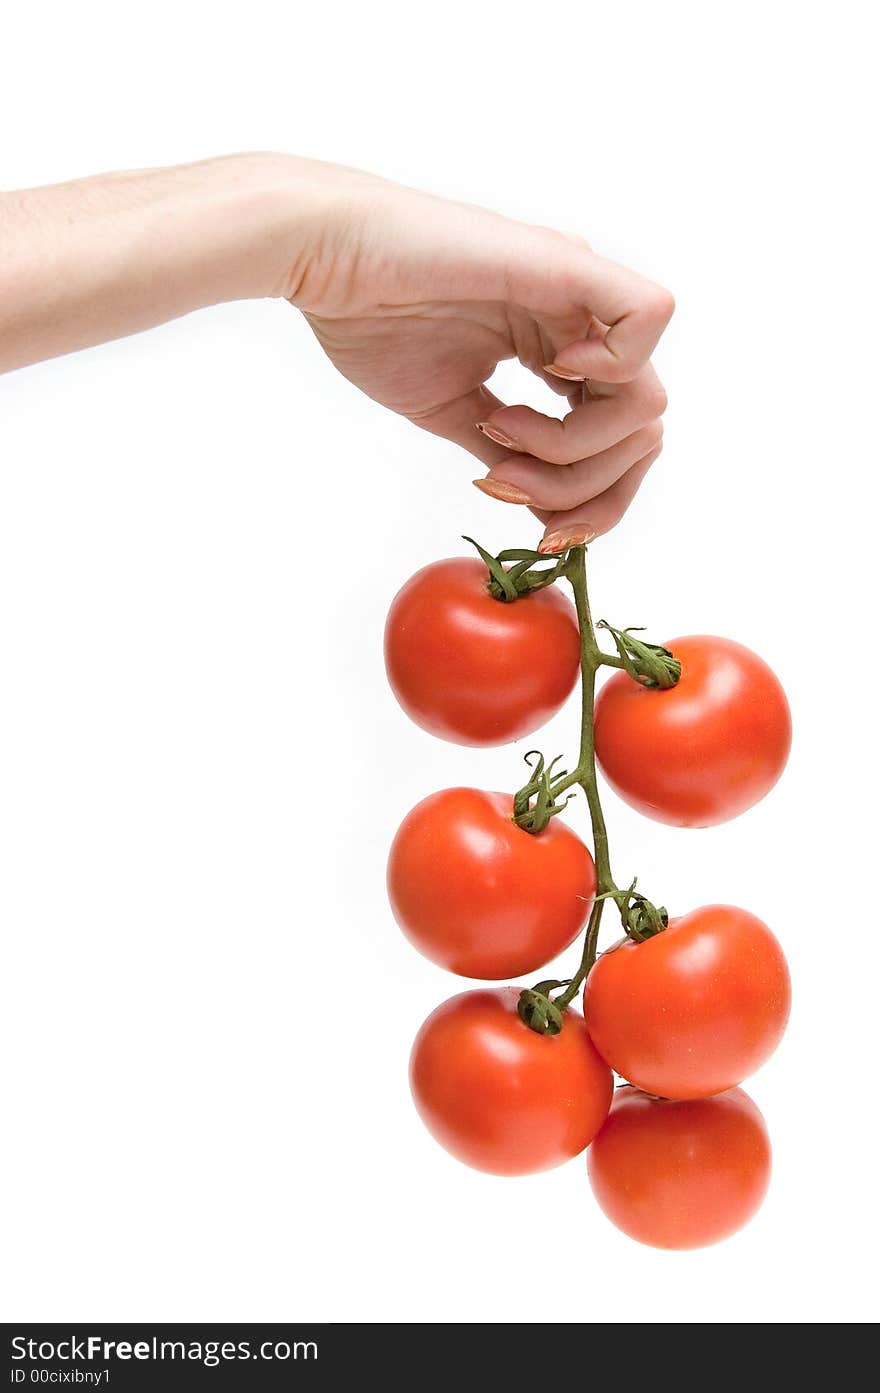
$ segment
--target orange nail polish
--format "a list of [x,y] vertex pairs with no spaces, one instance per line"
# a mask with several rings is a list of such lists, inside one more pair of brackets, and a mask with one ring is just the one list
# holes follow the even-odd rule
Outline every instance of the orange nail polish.
[[565,529],[554,532],[543,539],[538,548],[539,552],[544,555],[556,554],[577,545],[587,545],[598,536],[598,532],[588,524],[575,528]]
[[475,427],[490,440],[505,448],[518,451],[522,448],[517,441],[495,426],[487,422],[478,422]]
[[518,487],[501,480],[485,478],[473,480],[474,486],[492,498],[512,504],[527,505],[531,504],[532,500],[530,496]]
[[554,364],[545,364],[544,371],[567,381],[582,382],[586,380],[584,374],[558,366]]

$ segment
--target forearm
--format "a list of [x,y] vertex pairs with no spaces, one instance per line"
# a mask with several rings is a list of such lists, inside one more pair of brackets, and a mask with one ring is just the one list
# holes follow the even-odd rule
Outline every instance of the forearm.
[[64,184],[0,195],[0,372],[142,330],[199,308],[229,300],[288,295],[304,271],[315,226],[319,224],[328,192],[316,172],[327,167],[285,156],[243,154],[175,168],[113,173]]

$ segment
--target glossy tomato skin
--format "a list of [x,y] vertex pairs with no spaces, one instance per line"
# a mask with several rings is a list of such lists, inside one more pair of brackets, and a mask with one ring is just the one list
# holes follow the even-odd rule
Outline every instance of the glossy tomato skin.
[[579,670],[579,636],[574,607],[555,586],[506,604],[493,598],[488,591],[486,566],[476,558],[456,558],[435,562],[416,573],[400,591],[391,605],[385,629],[385,661],[389,683],[403,710],[419,725],[436,736],[461,745],[486,746],[509,743],[536,730],[557,712],[573,689]]
[[622,1231],[639,1242],[663,1249],[691,1249],[719,1242],[743,1227],[759,1209],[768,1188],[771,1169],[771,1148],[763,1117],[748,1095],[737,1087],[710,1099],[675,1101],[653,1098],[630,1087],[617,1088],[609,1116],[588,1152],[588,1174],[595,1197],[606,1216]]
[[508,987],[466,992],[447,1000],[426,1019],[414,1043],[410,1064],[410,1080],[414,1101],[424,1123],[440,1145],[465,1164],[497,1175],[521,1175],[560,1166],[584,1150],[606,1118],[613,1093],[612,1073],[594,1050],[579,1012],[568,1009],[562,1031],[556,1036],[540,1036],[521,1022],[516,1011],[520,988]]
[[586,845],[557,817],[538,835],[522,830],[513,821],[513,795],[454,787],[434,794],[420,802],[405,818],[392,844],[388,865],[388,894],[396,920],[415,947],[436,964],[465,977],[498,980],[533,973],[570,945],[582,929],[595,891],[595,866]]
[[788,969],[780,945],[765,924],[755,916],[734,906],[710,905],[673,920],[664,931],[640,943],[626,939],[600,956],[589,975],[584,992],[584,1012],[591,1038],[604,1059],[619,1075],[646,1092],[673,1099],[706,1098],[736,1085],[753,1073],[772,1053],[784,1032],[790,1012],[791,992]]
[[665,690],[645,688],[623,672],[615,673],[598,695],[595,716],[596,755],[605,776],[618,795],[641,813],[656,820],[684,827],[704,827],[728,821],[750,808],[768,793],[784,770],[791,744],[791,717],[784,690],[769,666],[748,648],[724,638],[703,635],[671,639],[666,645],[682,663],[681,678],[675,687]]

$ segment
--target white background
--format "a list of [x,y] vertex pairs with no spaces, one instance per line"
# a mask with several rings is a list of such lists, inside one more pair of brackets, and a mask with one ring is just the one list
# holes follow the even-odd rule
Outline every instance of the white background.
[[[645,822],[607,795],[617,867],[680,911],[709,900],[736,901],[766,918],[784,942],[794,975],[795,1009],[784,1047],[750,1086],[774,1138],[775,1183],[759,1218],[731,1242],[699,1253],[665,1254],[631,1244],[595,1208],[580,1161],[540,1177],[506,1182],[465,1170],[434,1145],[412,1111],[405,1079],[410,1040],[425,1014],[461,985],[415,955],[394,926],[384,896],[384,853],[400,817],[428,791],[458,782],[511,789],[521,779],[520,748],[472,752],[433,741],[401,715],[384,683],[380,632],[391,595],[419,564],[462,550],[461,531],[495,548],[537,540],[531,516],[477,495],[470,458],[380,410],[335,374],[295,312],[280,302],[223,306],[127,341],[13,374],[0,381],[0,982],[2,994],[2,1313],[7,1319],[94,1318],[733,1322],[869,1320],[876,1259],[876,1051],[878,920],[875,889],[876,552],[874,363],[878,305],[868,191],[876,176],[869,7],[858,4],[495,4],[295,6],[254,1],[248,5],[31,4],[4,21],[0,183],[5,188],[249,148],[285,149],[342,161],[581,234],[674,289],[679,307],[657,361],[670,393],[666,451],[622,527],[591,550],[595,607],[618,624],[646,623],[657,638],[708,629],[742,639],[771,660],[792,696],[796,743],[785,782],[748,817],[693,834]],[[542,387],[510,367],[498,376],[509,399],[543,402]],[[540,736],[550,754],[576,741],[574,704]]]

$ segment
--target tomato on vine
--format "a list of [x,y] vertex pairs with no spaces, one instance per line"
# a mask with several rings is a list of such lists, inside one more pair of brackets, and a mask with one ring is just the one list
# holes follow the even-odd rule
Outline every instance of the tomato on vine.
[[[712,904],[675,919],[630,883],[625,889],[615,881],[597,777],[597,758],[623,798],[653,817],[685,826],[710,825],[741,813],[770,789],[786,763],[791,721],[784,693],[772,671],[749,650],[722,638],[692,637],[661,646],[591,617],[584,545],[574,545],[551,559],[525,549],[436,563],[415,575],[394,601],[386,629],[386,663],[398,701],[419,724],[445,738],[467,744],[497,744],[533,729],[559,708],[580,670],[581,713],[579,753],[570,771],[532,750],[529,781],[514,796],[468,788],[445,789],[421,801],[402,822],[388,858],[388,891],[394,914],[407,936],[429,959],[457,973],[492,980],[531,973],[570,944],[588,917],[579,966],[570,978],[460,994],[442,1005],[426,1020],[413,1046],[409,1077],[418,1112],[438,1142],[469,1166],[500,1174],[524,1174],[558,1165],[591,1145],[590,1179],[603,1210],[627,1234],[660,1247],[696,1247],[732,1234],[756,1210],[766,1189],[771,1155],[762,1118],[736,1085],[764,1062],[783,1035],[790,1008],[790,980],[782,949],[766,925],[743,909]],[[586,800],[593,834],[592,853],[556,816],[579,789]],[[604,909],[617,912],[626,937],[599,956]],[[560,578],[571,585],[575,611],[549,588]],[[604,666],[618,669],[596,699],[596,676]],[[613,1068],[626,1080],[611,1105]],[[598,629],[612,637],[614,653],[600,647]],[[583,1015],[572,1008],[583,988]]]
[[537,835],[516,824],[513,795],[455,787],[433,794],[418,804],[403,821],[392,844],[387,875],[389,898],[397,921],[414,946],[433,962],[464,977],[499,980],[534,972],[570,945],[584,925],[596,886],[593,860],[582,840],[556,817]]
[[742,1228],[757,1212],[766,1194],[771,1172],[771,1148],[763,1117],[748,1095],[737,1087],[709,1099],[678,1101],[661,1100],[628,1086],[617,1088],[608,1119],[588,1150],[588,1174],[593,1193],[606,1216],[627,1235],[645,1244],[666,1249],[692,1249],[719,1242]]
[[674,1099],[703,1098],[723,1091],[747,1078],[772,1054],[783,1034],[790,1011],[791,992],[788,969],[780,945],[766,925],[754,915],[733,906],[710,905],[670,921],[668,927],[640,942],[626,939],[600,956],[590,971],[584,992],[584,1014],[590,1034],[601,1055],[619,1075],[646,1092]]
[[640,813],[660,821],[686,827],[705,827],[733,819],[763,798],[780,778],[791,746],[791,717],[784,690],[770,667],[750,649],[723,637],[693,636],[671,640],[668,646],[682,665],[679,682],[664,691],[632,681],[628,672],[615,673],[598,694],[595,711],[595,750],[602,772],[616,792]]
[[492,594],[487,566],[476,558],[455,558],[432,563],[413,575],[392,602],[385,629],[385,660],[389,683],[399,703],[412,720],[436,736],[461,745],[482,746],[504,744],[528,735],[547,722],[568,698],[577,680],[579,664],[579,631],[571,604],[555,589],[543,588],[510,601]]
[[506,987],[466,992],[443,1003],[425,1021],[415,1041],[411,1055],[410,1079],[414,1102],[426,1126],[438,1142],[456,1158],[477,1169],[501,1175],[519,1175],[549,1169],[575,1157],[587,1147],[606,1118],[613,1093],[612,1074],[591,1043],[582,1018],[576,1011],[567,1012],[564,1029],[557,1035],[539,1035],[523,1023],[518,1012],[519,988]]

